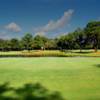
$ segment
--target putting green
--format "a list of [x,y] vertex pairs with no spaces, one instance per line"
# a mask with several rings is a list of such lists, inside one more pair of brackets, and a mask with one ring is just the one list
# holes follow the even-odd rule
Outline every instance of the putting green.
[[58,91],[68,100],[100,100],[100,58],[83,58],[79,57],[73,58],[69,58],[43,57],[45,58],[39,57],[41,58],[0,58],[0,82],[1,84],[7,82],[8,82],[13,86],[18,86],[22,85],[26,83],[31,83],[38,82],[40,83],[49,89],[53,91]]

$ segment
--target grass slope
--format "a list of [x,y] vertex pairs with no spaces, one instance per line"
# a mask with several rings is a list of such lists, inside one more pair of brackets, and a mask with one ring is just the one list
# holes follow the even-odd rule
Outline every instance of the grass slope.
[[4,83],[5,82],[10,82],[11,85],[16,87],[22,85],[26,83],[37,82],[41,83],[42,84],[49,89],[53,91],[55,91],[56,90],[61,92],[64,97],[68,100],[100,100],[100,58],[82,58],[78,57],[74,58],[54,58],[50,57],[48,58],[1,58],[0,61],[0,84]]

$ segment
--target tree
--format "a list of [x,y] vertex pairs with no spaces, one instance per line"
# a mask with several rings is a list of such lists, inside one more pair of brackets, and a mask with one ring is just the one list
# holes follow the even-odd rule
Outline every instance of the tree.
[[0,39],[0,51],[4,51],[4,42],[6,42],[2,39]]
[[90,43],[92,43],[93,47],[95,50],[95,52],[97,52],[100,40],[100,21],[91,21],[93,22],[89,22],[86,27],[85,30],[86,35],[88,40],[89,40]]
[[57,49],[57,47],[55,39],[48,39],[48,40],[45,44],[45,49],[49,50],[53,50]]
[[11,45],[10,40],[4,40],[3,49],[3,51],[11,51]]
[[73,46],[74,41],[73,43],[73,37],[71,33],[60,37],[58,40],[57,45],[59,48],[59,49],[63,50],[68,49],[73,49],[74,44]]
[[11,49],[15,51],[21,50],[20,49],[20,47],[19,40],[15,38],[14,38],[10,40]]
[[33,40],[33,36],[29,33],[27,33],[22,39],[22,44],[24,49],[27,50],[31,50],[32,48]]
[[66,44],[65,38],[66,37],[62,36],[61,37],[57,39],[57,45],[58,49],[62,50],[66,49],[67,42]]
[[79,27],[77,30],[73,32],[74,38],[74,40],[79,47],[80,51],[81,52],[83,51],[81,50],[85,47],[86,43],[86,40],[84,32],[84,30],[80,29]]
[[33,44],[33,48],[36,49],[42,49],[40,48],[45,49],[45,44],[48,40],[46,37],[37,35],[37,36],[34,37]]
[[74,38],[72,33],[69,33],[69,34],[65,36],[65,39],[67,43],[67,49],[68,49],[72,50],[74,47]]

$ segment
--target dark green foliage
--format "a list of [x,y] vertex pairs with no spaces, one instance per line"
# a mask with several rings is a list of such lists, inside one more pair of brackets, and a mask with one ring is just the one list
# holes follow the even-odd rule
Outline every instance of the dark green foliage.
[[13,39],[10,40],[11,49],[14,51],[16,51],[20,50],[20,44],[18,39],[13,38]]
[[81,50],[85,47],[86,43],[86,38],[84,32],[84,30],[83,30],[79,28],[74,32],[73,31],[74,41],[79,48],[81,53]]
[[91,44],[92,42],[93,47],[95,50],[96,52],[100,44],[100,21],[93,21],[89,23],[88,23],[85,29],[85,32],[89,43]]
[[74,44],[73,46],[74,42],[74,40],[72,34],[67,34],[69,35],[61,36],[58,40],[57,45],[59,49],[63,50],[70,49],[70,50],[73,49]]
[[36,49],[41,49],[43,47],[45,50],[45,45],[48,40],[46,37],[40,36],[38,35],[34,37],[33,44],[33,48]]
[[45,44],[45,49],[48,50],[56,50],[57,48],[57,43],[55,42],[58,42],[54,39],[48,39]]
[[5,41],[2,39],[0,39],[0,51],[4,51],[4,45]]
[[31,50],[32,48],[33,36],[29,33],[27,33],[22,39],[22,44],[24,49],[27,50]]

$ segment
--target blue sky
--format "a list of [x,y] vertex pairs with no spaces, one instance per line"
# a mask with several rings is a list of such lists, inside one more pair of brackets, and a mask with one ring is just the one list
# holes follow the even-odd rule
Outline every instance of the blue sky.
[[89,21],[96,20],[100,20],[100,0],[0,0],[0,38],[17,38],[21,37],[26,34],[25,33],[29,32],[33,34],[34,35],[45,35],[49,37],[54,37],[59,35],[66,34],[73,31],[78,27],[85,27],[85,26]]

